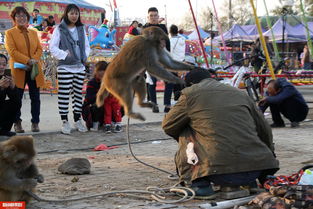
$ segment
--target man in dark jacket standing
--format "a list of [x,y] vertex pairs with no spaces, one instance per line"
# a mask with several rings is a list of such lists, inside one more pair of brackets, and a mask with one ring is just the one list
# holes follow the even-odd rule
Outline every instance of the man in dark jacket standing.
[[245,185],[255,185],[255,180],[258,179],[263,182],[266,175],[273,175],[278,169],[279,162],[275,159],[272,131],[263,116],[249,96],[235,88],[223,84],[213,79],[210,79],[207,71],[203,70],[192,70],[186,77],[186,85],[190,87],[184,89],[178,101],[165,116],[162,125],[165,133],[179,141],[179,148],[175,156],[175,161],[180,180],[189,183],[196,194],[202,199],[214,196],[214,193],[211,187],[211,181],[216,185],[233,187]]
[[[156,26],[161,28],[168,35],[168,31],[165,24],[160,24],[159,21],[159,17],[158,10],[156,7],[152,7],[148,9],[148,23],[146,23],[143,27],[143,28],[147,28],[152,26]],[[164,103],[165,109],[164,107],[164,112],[168,112],[170,110],[171,104],[171,97],[173,89],[174,84],[165,82],[164,97]],[[156,90],[156,86],[157,78],[156,78],[152,76],[151,77],[153,84],[148,84],[148,99],[156,104],[157,104]],[[154,113],[158,113],[159,109],[157,105],[155,105],[152,110]],[[166,41],[166,48],[169,52],[170,50],[170,41]]]
[[285,124],[280,114],[281,113],[288,119],[289,119],[291,123],[291,127],[299,127],[299,122],[303,121],[306,117],[308,113],[308,106],[300,92],[290,83],[284,78],[278,78],[277,80],[273,80],[269,81],[268,86],[267,96],[260,101],[259,105],[263,113],[269,105],[272,116],[273,124],[270,126],[274,128],[277,127],[285,127]]

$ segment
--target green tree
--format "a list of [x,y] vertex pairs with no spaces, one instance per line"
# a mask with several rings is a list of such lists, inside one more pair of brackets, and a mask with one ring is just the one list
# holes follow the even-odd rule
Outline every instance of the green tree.
[[[308,16],[313,16],[313,0],[303,0],[304,5]],[[295,8],[298,13],[298,14],[302,14],[302,12],[300,8],[300,3],[298,3],[295,7]]]
[[313,0],[305,0],[304,3],[305,1],[305,5],[309,6],[306,8],[308,8],[308,12],[307,10],[309,16],[313,16]]
[[208,7],[204,8],[203,8],[200,13],[199,25],[205,30],[211,30],[212,21],[211,18],[213,18],[213,27],[214,25],[214,19],[213,14],[210,8]]
[[[226,20],[227,19],[229,23],[231,23],[232,24],[228,26],[230,27],[234,24],[238,24],[243,25],[247,22],[252,15],[252,10],[249,1],[245,0],[231,0],[231,7],[229,4],[230,1],[228,0],[224,0],[222,7],[224,11],[228,11],[226,13],[222,15],[220,19]],[[231,10],[231,11],[228,10],[232,9]]]
[[252,16],[252,9],[250,3],[247,2],[247,0],[233,0],[233,6],[234,4],[232,11],[232,15],[234,19],[235,23],[240,24],[242,25],[246,23],[248,19]]
[[297,10],[295,10],[290,6],[276,6],[274,9],[270,10],[270,14],[276,16],[281,16],[285,14],[286,15],[297,15],[298,11],[297,13]]
[[184,20],[178,25],[179,30],[180,29],[184,29],[185,31],[192,30],[195,28],[193,18],[192,19],[192,14],[190,12],[186,12],[183,17],[182,19]]

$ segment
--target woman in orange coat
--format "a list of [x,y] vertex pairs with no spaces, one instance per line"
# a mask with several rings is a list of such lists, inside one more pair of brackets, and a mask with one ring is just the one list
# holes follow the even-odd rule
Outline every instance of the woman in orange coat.
[[[42,48],[39,41],[36,31],[28,29],[27,28],[30,16],[26,9],[22,7],[15,7],[11,13],[11,17],[14,23],[14,27],[10,29],[5,32],[5,46],[10,56],[10,69],[11,69],[15,84],[18,89],[20,100],[22,101],[25,85],[27,84],[29,89],[29,93],[31,101],[31,111],[32,117],[31,121],[32,123],[31,130],[34,132],[39,132],[39,128],[40,102],[40,93],[39,88],[44,85],[44,77],[41,69],[41,65],[40,61],[42,53]],[[16,133],[23,133],[24,131],[21,124],[21,111],[19,110],[16,116],[16,120],[14,126]],[[38,64],[38,73],[33,81],[31,78],[31,69],[34,64]],[[25,67],[17,68],[16,63],[25,65]]]

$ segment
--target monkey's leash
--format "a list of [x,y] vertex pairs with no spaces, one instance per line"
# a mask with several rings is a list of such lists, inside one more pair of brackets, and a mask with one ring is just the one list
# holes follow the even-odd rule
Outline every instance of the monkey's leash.
[[[32,197],[36,200],[40,202],[62,203],[66,202],[77,201],[81,200],[88,199],[105,196],[119,195],[123,194],[128,196],[149,200],[154,200],[163,203],[170,204],[183,202],[188,201],[194,198],[195,194],[195,193],[192,189],[183,187],[167,188],[148,187],[147,190],[126,190],[107,192],[102,193],[98,194],[85,196],[76,198],[64,199],[58,199],[60,200],[52,199],[48,199],[42,198],[32,192],[29,191],[25,191],[28,195]],[[177,193],[184,195],[179,199],[175,200],[166,200],[166,197],[169,196],[177,195]],[[149,194],[151,198],[143,196],[137,194]],[[192,193],[192,197],[188,195],[188,191]]]
[[144,165],[160,171],[165,173],[169,174],[168,178],[171,180],[177,180],[178,178],[177,174],[172,173],[168,171],[162,169],[146,163],[138,159],[133,152],[131,146],[130,138],[129,133],[129,124],[130,118],[128,117],[126,128],[127,140],[128,146],[131,154],[134,158],[134,159],[140,163],[142,163]]
[[[64,202],[77,201],[81,200],[94,198],[99,197],[117,195],[121,195],[121,194],[137,198],[149,200],[153,200],[157,201],[161,203],[171,204],[183,202],[191,200],[195,197],[195,192],[191,188],[183,187],[177,187],[178,184],[176,184],[170,188],[148,187],[147,186],[146,190],[127,190],[107,192],[102,193],[98,194],[85,196],[81,197],[66,199],[58,199],[60,200],[52,199],[48,199],[42,198],[30,191],[25,191],[28,195],[32,197],[36,200],[42,202],[62,203]],[[160,171],[169,174],[168,178],[172,180],[177,180],[177,175],[168,171],[164,170],[148,164],[138,159],[134,154],[131,147],[129,132],[129,124],[130,118],[128,117],[126,128],[128,146],[132,156],[140,163],[144,165]],[[182,198],[172,200],[167,200],[166,198],[172,196],[178,196]],[[140,194],[146,194],[150,195],[150,199],[149,197],[138,195]],[[191,196],[189,195],[191,192]]]

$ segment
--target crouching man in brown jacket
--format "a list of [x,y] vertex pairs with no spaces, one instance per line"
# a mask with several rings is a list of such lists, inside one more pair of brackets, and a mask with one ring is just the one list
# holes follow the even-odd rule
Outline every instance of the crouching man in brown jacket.
[[162,125],[165,133],[171,136],[179,142],[179,148],[175,156],[175,160],[178,172],[181,181],[191,185],[197,196],[209,199],[210,197],[214,196],[214,192],[211,187],[211,183],[222,186],[229,186],[256,185],[256,178],[262,183],[265,179],[265,175],[274,174],[279,168],[279,162],[275,157],[273,140],[271,128],[265,120],[262,114],[246,93],[210,78],[209,73],[203,70],[193,70],[186,77],[186,83],[187,87],[183,90],[178,102],[171,109],[164,119]]

